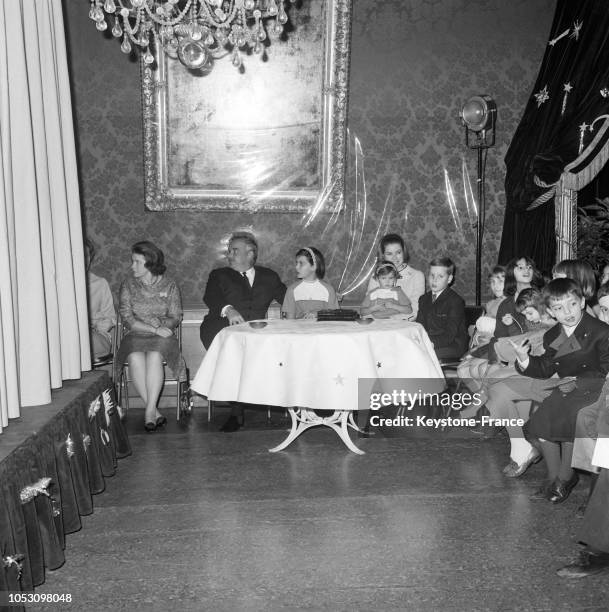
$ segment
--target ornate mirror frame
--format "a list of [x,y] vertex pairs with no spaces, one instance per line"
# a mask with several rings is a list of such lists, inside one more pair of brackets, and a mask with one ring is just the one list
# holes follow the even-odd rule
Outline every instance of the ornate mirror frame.
[[[292,71],[292,82],[302,83],[302,87],[292,87],[293,95],[305,96],[303,103],[284,107],[289,117],[298,116],[294,125],[288,127],[296,132],[276,146],[277,140],[267,142],[274,166],[267,183],[248,187],[230,185],[243,171],[234,169],[223,176],[227,151],[243,150],[244,156],[256,157],[251,140],[246,142],[244,134],[255,130],[227,128],[224,135],[220,126],[209,128],[210,118],[226,112],[226,95],[219,101],[218,86],[210,87],[210,78],[223,62],[239,78],[245,77],[225,58],[218,60],[208,76],[192,74],[181,64],[157,49],[153,68],[141,62],[144,135],[145,203],[147,210],[158,211],[189,209],[208,211],[237,211],[304,212],[323,201],[320,210],[331,213],[341,209],[344,197],[346,154],[346,130],[350,52],[351,0],[307,0],[290,10],[296,25],[287,35],[287,42],[273,39],[269,49],[268,63],[280,62],[281,71]],[[285,153],[289,151],[309,151],[307,176],[294,178],[295,185],[289,185],[296,167],[302,167],[293,160],[290,168],[281,168],[291,156]],[[321,39],[321,61],[313,54],[294,55],[280,48],[291,40],[302,48],[317,49]],[[319,25],[312,20],[299,30],[297,13],[305,8],[310,11],[318,10],[324,16]],[[282,78],[266,82],[264,88],[274,88],[273,99],[282,97]],[[275,136],[284,126],[276,124],[255,128],[258,132]],[[257,55],[244,58],[244,71],[255,70],[252,65],[261,61]],[[213,165],[206,162],[219,160],[210,179],[204,173]],[[199,130],[206,130],[212,137],[203,139]],[[216,98],[211,102],[205,100],[207,87],[208,97]],[[308,78],[313,86],[306,88]],[[173,142],[170,127],[176,135]],[[194,164],[197,172],[189,171]],[[298,40],[307,35],[309,40]]]

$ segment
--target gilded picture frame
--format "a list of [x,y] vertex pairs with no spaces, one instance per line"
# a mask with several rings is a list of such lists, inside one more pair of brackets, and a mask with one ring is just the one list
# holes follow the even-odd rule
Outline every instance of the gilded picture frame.
[[190,71],[157,48],[153,67],[141,63],[144,136],[145,202],[147,210],[160,211],[184,209],[214,211],[305,212],[313,208],[331,213],[341,209],[344,198],[346,158],[346,129],[348,97],[352,0],[307,0],[290,9],[290,28],[282,41],[273,36],[264,56],[244,54],[242,70],[232,65],[230,56],[216,60],[211,71],[204,75]]

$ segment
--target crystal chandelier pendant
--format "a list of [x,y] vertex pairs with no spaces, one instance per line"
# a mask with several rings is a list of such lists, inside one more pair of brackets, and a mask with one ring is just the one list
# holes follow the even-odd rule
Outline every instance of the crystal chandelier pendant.
[[242,57],[239,50],[248,56],[252,51],[259,54],[264,49],[267,33],[281,35],[288,20],[285,6],[297,0],[90,0],[89,16],[95,23],[97,29],[103,31],[112,25],[112,36],[122,40],[121,49],[124,53],[130,53],[133,48],[138,50],[147,65],[155,61],[148,47],[154,40],[172,58],[177,57],[181,63],[189,69],[210,72],[214,60],[229,54],[234,65],[242,71]]
[[208,62],[211,64],[211,57],[207,49],[203,43],[188,37],[182,39],[178,45],[178,58],[187,68],[195,70],[203,68]]
[[123,33],[123,31],[121,27],[120,26],[118,19],[116,19],[114,25],[112,29],[112,35],[117,38],[121,37]]
[[127,54],[131,53],[132,47],[129,41],[125,36],[122,43],[121,44],[121,51],[126,54]]
[[143,57],[143,60],[146,65],[150,65],[154,63],[154,57],[150,51],[151,50],[147,49],[146,52]]

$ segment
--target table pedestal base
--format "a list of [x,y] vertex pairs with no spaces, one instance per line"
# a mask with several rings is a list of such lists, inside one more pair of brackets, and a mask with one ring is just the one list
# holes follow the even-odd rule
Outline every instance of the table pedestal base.
[[366,454],[358,448],[357,448],[349,436],[348,427],[360,431],[353,418],[353,411],[337,410],[327,417],[321,417],[312,410],[307,408],[300,407],[288,408],[292,420],[291,429],[286,439],[279,445],[269,450],[269,452],[277,452],[283,450],[288,446],[302,433],[311,427],[323,425],[330,427],[337,433],[348,449],[357,454]]

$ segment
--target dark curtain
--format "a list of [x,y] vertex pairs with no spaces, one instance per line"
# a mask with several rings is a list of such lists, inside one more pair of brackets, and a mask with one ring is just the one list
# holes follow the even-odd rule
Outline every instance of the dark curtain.
[[[554,262],[556,250],[554,224],[554,198],[540,204],[538,199],[548,192],[549,186],[558,181],[565,166],[574,161],[579,156],[580,126],[585,123],[589,125],[600,115],[609,113],[609,98],[602,95],[601,90],[609,87],[609,2],[605,0],[558,0],[548,44],[534,89],[506,155],[506,209],[499,258],[504,264],[514,256],[527,255],[533,258],[540,269],[550,269]],[[593,133],[587,132],[584,147],[592,139]],[[538,205],[532,210],[526,210],[532,205]]]

